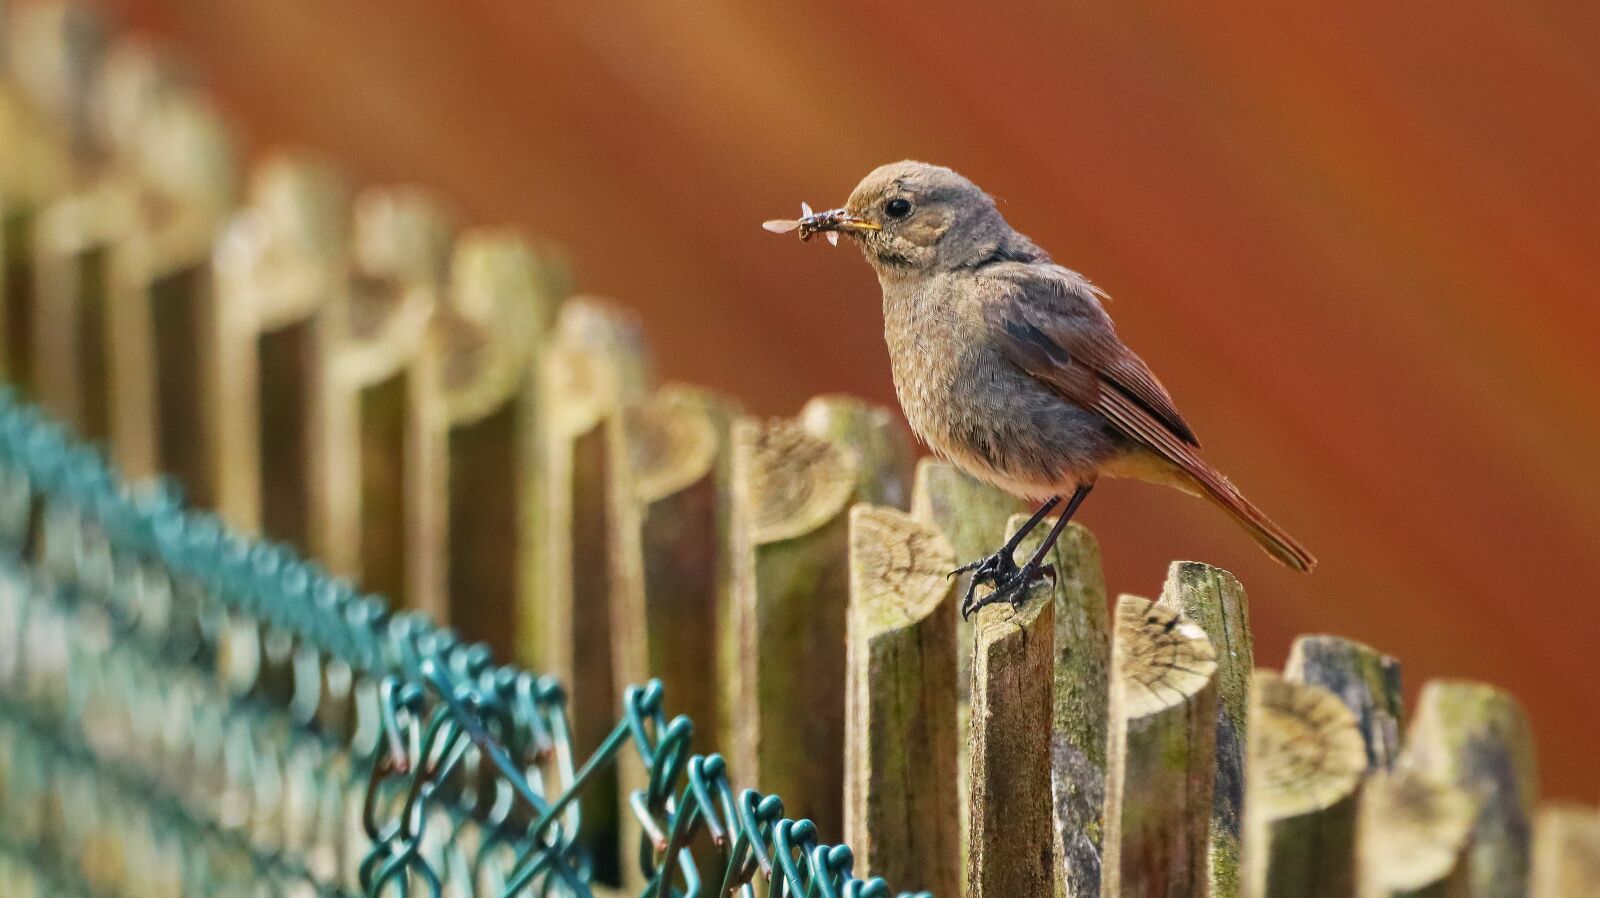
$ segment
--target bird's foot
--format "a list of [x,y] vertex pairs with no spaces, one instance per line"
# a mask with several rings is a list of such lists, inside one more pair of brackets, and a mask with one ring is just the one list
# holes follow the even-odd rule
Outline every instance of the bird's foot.
[[961,616],[965,619],[976,609],[976,590],[980,584],[989,584],[998,585],[1013,576],[1019,569],[1009,548],[1003,548],[994,554],[962,566],[950,572],[947,576],[954,577],[964,573],[972,572],[961,606]]
[[988,594],[974,601],[975,584],[969,588],[967,596],[962,605],[963,620],[983,607],[1003,601],[1015,607],[1022,604],[1034,583],[1055,575],[1054,565],[1042,565],[1033,560],[1020,567],[1011,564],[1012,572],[995,582],[995,588]]

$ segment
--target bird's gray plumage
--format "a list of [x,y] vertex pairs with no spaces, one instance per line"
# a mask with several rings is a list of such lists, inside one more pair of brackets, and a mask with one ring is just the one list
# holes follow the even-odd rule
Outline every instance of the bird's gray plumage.
[[1197,439],[1147,365],[1121,342],[1101,303],[1102,293],[1080,274],[1054,263],[1038,245],[1009,226],[988,194],[952,170],[914,161],[882,166],[863,179],[833,222],[857,239],[882,288],[885,330],[897,394],[912,428],[933,449],[977,477],[1020,496],[1038,499],[1067,494],[1103,475],[1135,477],[1206,496],[1231,513],[1281,562],[1305,570],[1314,563],[1309,554],[1199,457]]

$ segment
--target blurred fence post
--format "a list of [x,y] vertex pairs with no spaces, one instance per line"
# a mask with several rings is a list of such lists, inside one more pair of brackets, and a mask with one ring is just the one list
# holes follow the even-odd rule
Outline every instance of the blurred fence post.
[[1472,895],[1469,864],[1474,816],[1473,802],[1459,788],[1441,783],[1417,771],[1399,768],[1374,772],[1362,786],[1357,828],[1358,894],[1361,898],[1468,898]]
[[237,215],[217,243],[214,260],[217,302],[211,419],[217,481],[217,510],[234,526],[285,542],[309,552],[315,503],[311,493],[321,455],[317,450],[317,394],[323,382],[319,332],[347,273],[349,208],[342,181],[328,165],[305,158],[278,156],[261,163],[253,174],[250,205]]
[[1401,751],[1400,736],[1403,716],[1400,665],[1398,661],[1357,642],[1333,636],[1301,636],[1293,642],[1285,669],[1285,678],[1328,689],[1354,713],[1363,736],[1370,769],[1387,769],[1393,765]]
[[1242,884],[1245,895],[1261,898],[1352,898],[1356,887],[1355,850],[1356,813],[1360,781],[1367,768],[1365,749],[1353,714],[1334,695],[1323,688],[1289,681],[1269,671],[1257,670],[1251,685],[1244,830]]
[[538,364],[558,298],[545,295],[536,257],[522,241],[509,235],[479,232],[463,235],[454,252],[449,300],[437,309],[419,353],[407,421],[416,455],[407,472],[408,588],[411,604],[474,641],[486,641],[502,656],[511,658],[523,555],[524,479],[534,476],[523,441],[537,412],[534,385]]
[[735,423],[732,436],[735,568],[734,595],[737,672],[730,671],[738,715],[731,752],[734,764],[754,778],[759,789],[784,795],[788,816],[813,819],[825,839],[837,839],[842,827],[845,650],[847,595],[847,511],[857,486],[857,465],[843,451],[787,421],[758,422],[746,419]]
[[316,554],[337,574],[358,578],[364,588],[406,601],[407,471],[416,456],[408,423],[413,365],[444,287],[453,233],[439,208],[429,197],[412,189],[369,190],[357,198],[354,213],[351,273],[319,327],[319,356],[323,361],[320,385],[310,400],[317,405],[315,424],[322,457],[311,492],[317,503],[311,535]]

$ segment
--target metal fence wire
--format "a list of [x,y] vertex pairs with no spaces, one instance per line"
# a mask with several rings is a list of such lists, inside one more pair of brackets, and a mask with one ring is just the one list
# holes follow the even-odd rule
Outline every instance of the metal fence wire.
[[887,897],[886,882],[853,878],[850,848],[821,843],[811,821],[786,819],[779,797],[733,788],[722,756],[693,754],[691,720],[666,716],[658,682],[626,689],[619,722],[587,759],[575,755],[561,684],[494,660],[488,651],[331,577],[286,548],[243,538],[208,514],[185,510],[171,484],[128,485],[103,457],[6,391],[0,400],[0,882],[34,895],[221,896],[469,896],[588,895],[595,893],[577,796],[608,764],[643,763],[649,785],[626,798],[643,831],[635,858],[644,896],[736,895]]

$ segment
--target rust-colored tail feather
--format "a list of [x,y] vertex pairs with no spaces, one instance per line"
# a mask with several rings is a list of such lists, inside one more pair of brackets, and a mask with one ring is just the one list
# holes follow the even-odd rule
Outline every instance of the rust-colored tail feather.
[[1248,500],[1219,472],[1201,462],[1185,466],[1187,472],[1204,495],[1229,513],[1256,541],[1265,551],[1287,567],[1304,572],[1312,571],[1317,560],[1293,537]]

